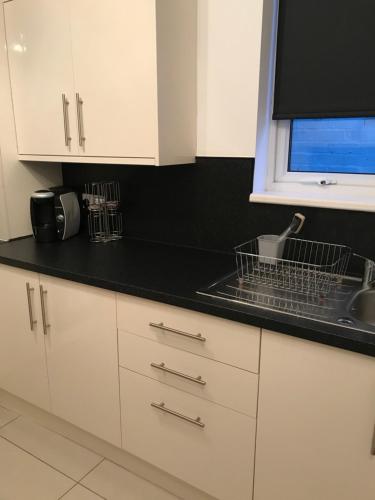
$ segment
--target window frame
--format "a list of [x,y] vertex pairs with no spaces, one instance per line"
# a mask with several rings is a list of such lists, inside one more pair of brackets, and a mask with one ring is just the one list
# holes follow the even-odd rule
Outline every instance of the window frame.
[[291,139],[291,134],[292,122],[288,120],[277,121],[275,169],[274,176],[274,182],[297,183],[299,184],[311,181],[311,183],[326,179],[336,181],[338,186],[345,186],[354,188],[375,186],[375,174],[364,174],[360,173],[354,174],[347,173],[313,172],[289,172],[289,167]]

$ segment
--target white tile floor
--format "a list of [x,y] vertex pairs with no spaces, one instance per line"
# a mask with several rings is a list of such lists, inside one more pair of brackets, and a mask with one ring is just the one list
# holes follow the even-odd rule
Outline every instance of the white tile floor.
[[176,497],[90,451],[63,437],[36,424],[29,419],[0,406],[0,500],[98,500],[102,499],[111,500],[178,500]]

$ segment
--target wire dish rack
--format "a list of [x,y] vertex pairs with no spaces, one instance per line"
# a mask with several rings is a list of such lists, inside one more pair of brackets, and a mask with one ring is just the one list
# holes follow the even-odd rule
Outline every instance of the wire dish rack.
[[310,317],[326,317],[336,306],[337,301],[346,297],[347,289],[343,282],[353,250],[346,246],[289,238],[281,243],[284,247],[281,259],[259,254],[259,242],[257,238],[235,248],[237,267],[237,278],[226,284],[221,293],[225,299],[230,297],[239,302],[244,302],[264,308]]
[[275,258],[259,254],[259,243],[257,238],[235,248],[238,276],[240,286],[248,283],[271,287],[275,289],[279,289],[311,295],[327,294],[340,284],[345,275],[352,252],[350,248],[346,246],[289,238],[285,242],[282,258]]

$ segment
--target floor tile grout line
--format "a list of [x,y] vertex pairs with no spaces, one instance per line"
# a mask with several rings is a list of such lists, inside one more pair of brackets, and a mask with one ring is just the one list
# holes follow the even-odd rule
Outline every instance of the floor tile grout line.
[[[97,495],[100,499],[106,500],[103,496],[91,489],[84,485],[80,483],[83,479],[97,468],[100,464],[104,462],[105,458],[97,455],[101,460],[94,466],[78,480],[72,477],[53,466],[44,460],[35,455],[29,451],[23,448],[6,437],[5,437],[0,434],[0,439],[3,439],[16,447],[22,451],[36,459],[49,467],[57,472],[74,481],[74,483],[59,499],[59,500],[72,490],[75,486],[79,485],[85,488],[89,491]],[[9,424],[13,422],[23,415],[18,415],[9,422],[8,422],[3,426],[0,427],[0,431]],[[49,429],[39,426],[57,435],[60,435]],[[70,440],[69,441],[75,444],[77,444]],[[84,450],[85,448],[81,446]]]
[[156,483],[155,483],[148,479],[142,476],[137,473],[132,471],[125,467],[107,458],[104,458],[106,461],[123,469],[127,472],[148,483],[159,489],[168,493],[176,498],[176,500],[184,500],[180,497],[163,487]]
[[101,457],[101,460],[86,473],[78,480],[79,484],[83,480],[98,467],[106,460],[105,457]]
[[64,494],[57,499],[59,500],[63,499],[66,495],[76,487],[79,483],[75,483],[74,485],[73,483],[73,486],[69,488],[66,492],[62,493]]
[[63,496],[59,497],[59,499],[57,500],[63,500],[65,496],[75,488],[78,486],[79,486],[87,490],[91,493],[95,494],[99,498],[103,500],[107,500],[107,499],[98,493],[94,491],[86,486],[77,482],[74,486],[64,493]]
[[[96,455],[102,459],[79,480],[75,479],[51,465],[47,462],[34,455],[29,451],[14,443],[9,439],[0,434],[0,437],[12,444],[18,448],[46,465],[57,472],[60,473],[76,483],[62,496],[64,496],[76,486],[79,485],[85,488],[98,496],[104,500],[107,500],[97,492],[91,489],[81,482],[85,479],[85,478],[105,461],[107,461],[119,467],[141,479],[166,492],[175,496],[177,500],[182,500],[173,493],[157,484],[132,471],[120,464],[106,457],[102,457],[92,449],[82,445],[77,441],[66,436],[62,433],[56,431],[46,426],[42,425],[37,422],[33,422],[38,426],[67,440],[76,445]],[[0,428],[0,432],[6,426],[21,417],[28,419],[30,418],[26,416],[19,413],[14,419]],[[4,407],[3,408],[9,411],[14,411]]]
[[35,455],[29,451],[23,448],[6,437],[0,434],[0,440],[3,439],[17,448],[22,451],[31,456],[40,462],[57,472],[76,483],[78,483],[77,479],[74,478],[63,472],[55,467],[44,460]]
[[20,415],[17,415],[17,416],[13,418],[9,421],[2,425],[0,425],[0,431],[10,424],[14,422],[18,419],[19,419]]
[[[1,435],[1,430],[9,424],[13,423],[16,419],[22,418],[42,429],[53,434],[62,438],[80,448],[93,454],[97,456],[100,461],[90,470],[82,477],[84,477],[88,474],[105,460],[105,458],[97,453],[93,450],[82,445],[77,441],[65,436],[65,435],[40,424],[40,423],[22,414],[18,414],[12,421],[8,422],[3,426],[0,426],[0,437],[2,437],[24,451],[34,456],[32,453],[13,442],[12,440]],[[51,465],[47,462],[40,458],[36,456],[34,457],[60,472],[60,470]],[[77,482],[81,481],[72,477],[71,479]],[[63,474],[70,478],[71,477],[64,473]]]
[[19,415],[19,416],[31,421],[36,425],[39,426],[39,427],[59,436],[64,439],[87,451],[88,451],[97,456],[101,459],[105,459],[105,457],[104,457],[91,448],[81,444],[77,439],[73,439],[73,438],[65,435],[63,431],[59,431],[52,428],[46,425],[42,424],[36,419],[34,419],[24,415]]
[[94,494],[99,497],[99,498],[103,500],[107,500],[107,498],[102,496],[102,495],[85,485],[80,483],[78,483],[78,486],[80,486],[86,489],[90,492]]
[[0,408],[14,413],[18,413],[16,412],[10,408],[6,406],[4,406],[4,402],[2,401],[0,401]]
[[[96,455],[100,458],[104,458],[93,449],[83,445],[77,440],[65,435],[62,431],[60,431],[53,429],[47,425],[41,424],[38,420],[23,414],[19,413],[16,418],[22,417],[27,420],[32,422],[36,425],[67,440],[75,445]],[[14,413],[18,413],[15,411],[5,407],[0,403],[0,407],[2,407],[6,410],[10,411]]]
[[[97,492],[89,488],[85,485],[80,482],[98,467],[102,463],[107,459],[101,456],[93,450],[82,445],[78,442],[66,436],[65,435],[40,424],[37,422],[33,422],[38,426],[52,433],[57,435],[75,445],[96,455],[101,460],[82,477],[78,480],[70,476],[51,465],[47,462],[32,454],[32,453],[18,445],[9,439],[1,435],[1,430],[7,425],[11,423],[21,417],[33,421],[24,415],[18,414],[14,419],[6,424],[0,428],[0,437],[12,444],[21,450],[30,455],[51,468],[67,477],[72,480],[76,483],[71,489],[72,489],[77,485],[84,487],[91,492],[95,494],[104,500],[107,500]],[[70,489],[63,494],[66,495],[70,490]]]
[[91,489],[91,488],[81,482],[88,476],[88,475],[95,471],[95,469],[99,467],[106,459],[104,456],[101,461],[97,464],[88,472],[78,481],[78,484],[84,487],[93,493],[94,493],[104,500],[106,500],[104,497],[97,492]]

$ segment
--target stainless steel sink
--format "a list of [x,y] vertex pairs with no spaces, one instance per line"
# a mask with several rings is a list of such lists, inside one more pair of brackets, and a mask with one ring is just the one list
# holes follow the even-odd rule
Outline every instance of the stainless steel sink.
[[363,285],[360,280],[347,277],[332,295],[328,294],[323,300],[320,296],[317,301],[311,296],[307,302],[303,296],[301,301],[298,293],[288,293],[260,285],[252,284],[245,287],[239,286],[237,274],[235,273],[213,284],[209,287],[198,291],[199,294],[258,309],[267,310],[271,318],[280,315],[296,316],[307,320],[311,320],[333,325],[340,325],[341,327],[353,329],[359,332],[367,332],[375,334],[375,288],[369,288],[363,289]]
[[334,325],[375,334],[375,262],[353,253],[346,247],[302,240],[288,239],[282,259],[259,254],[257,239],[236,247],[237,271],[197,293],[253,308],[267,310],[267,315],[273,316],[281,314]]
[[368,289],[358,293],[351,302],[350,307],[350,315],[355,319],[361,322],[375,327],[375,289]]

